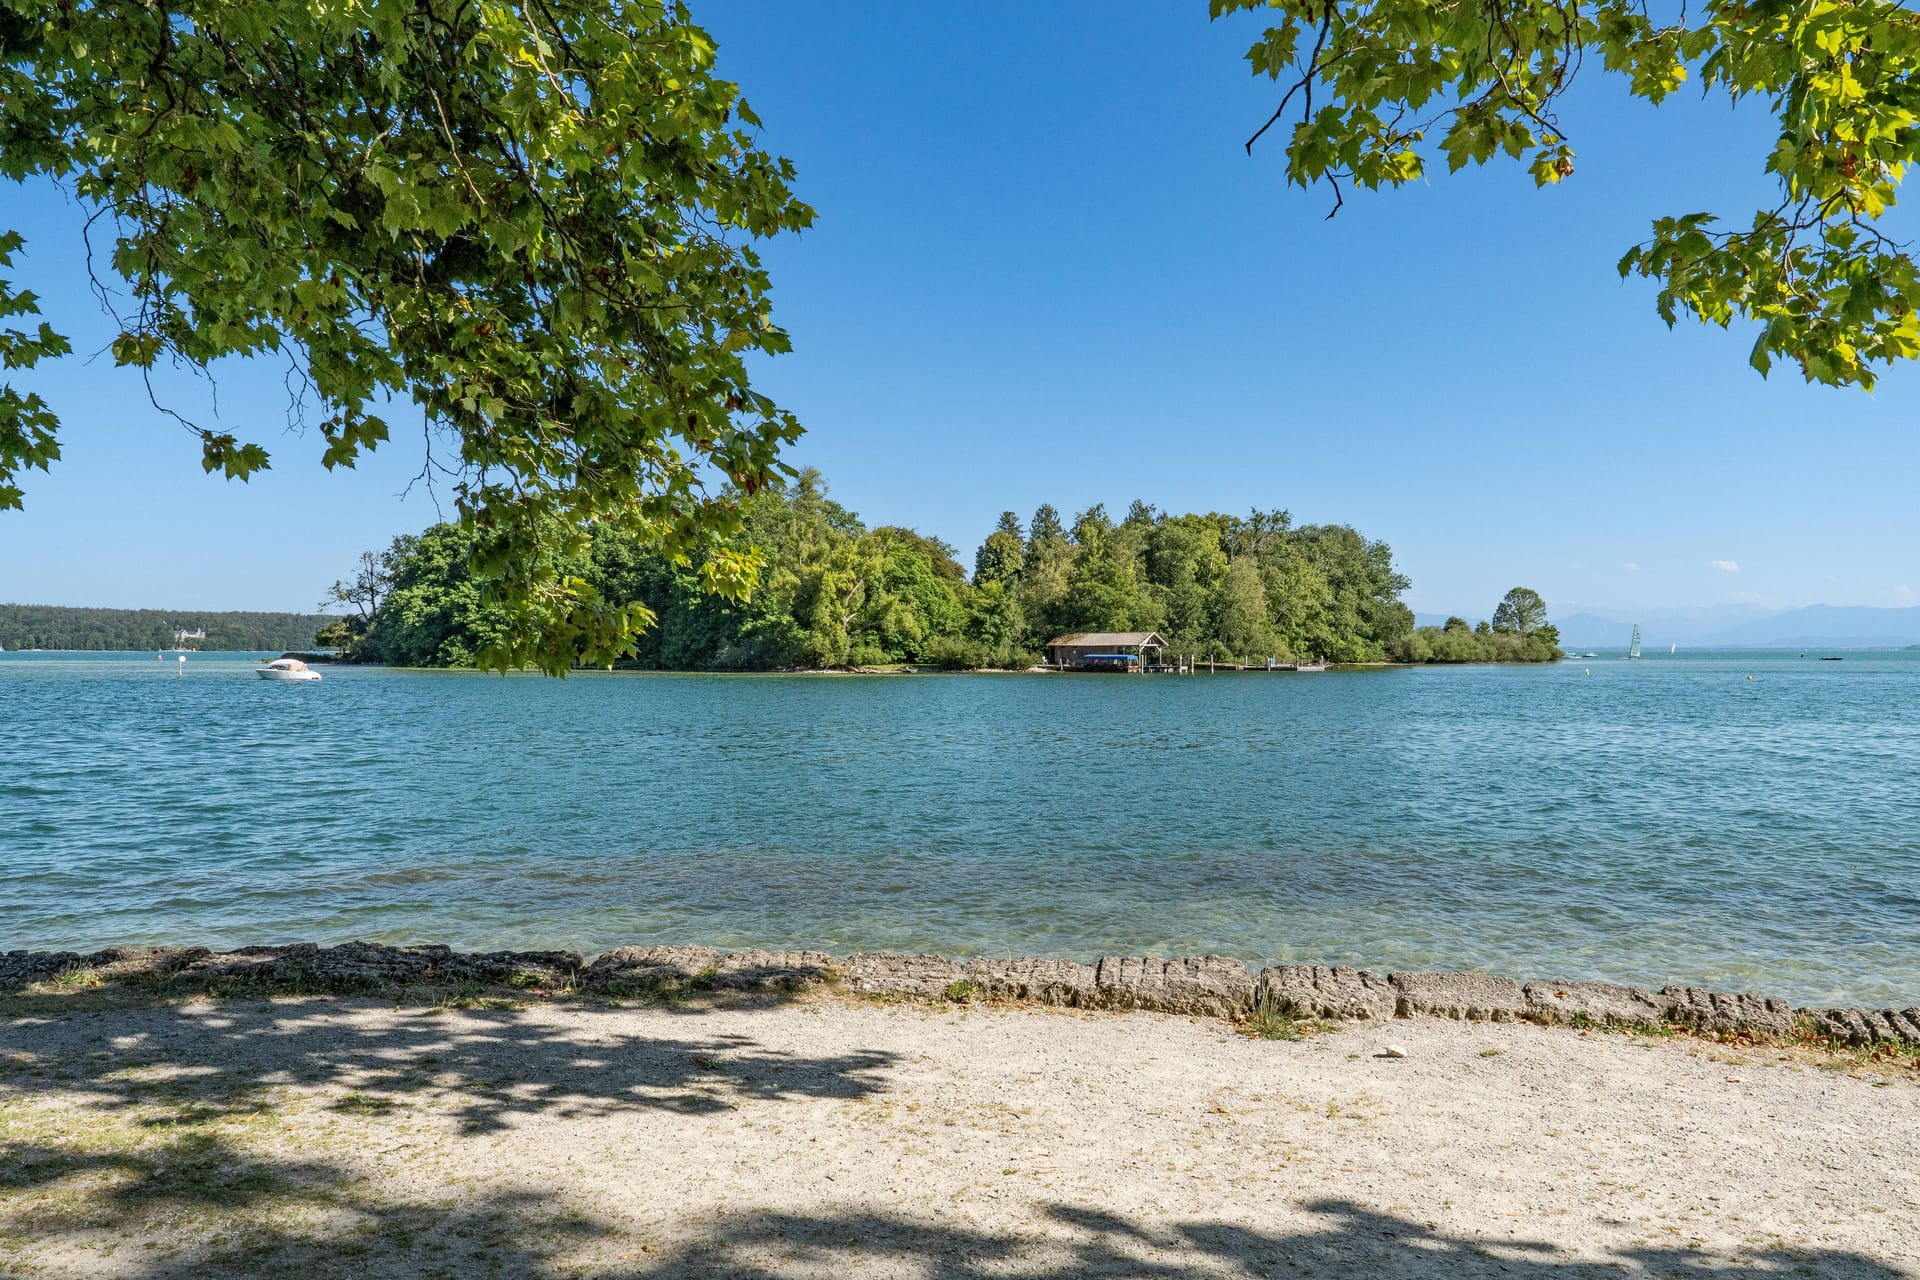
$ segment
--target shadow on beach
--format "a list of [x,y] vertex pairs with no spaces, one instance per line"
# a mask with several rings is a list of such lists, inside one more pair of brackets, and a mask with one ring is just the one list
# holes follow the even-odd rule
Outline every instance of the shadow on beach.
[[[749,1101],[867,1098],[885,1092],[898,1056],[877,1051],[808,1056],[778,1051],[745,1034],[701,1035],[696,1016],[674,1037],[623,1033],[601,1020],[530,1019],[518,1010],[391,1010],[377,1023],[341,1021],[334,1000],[153,1008],[116,1015],[110,1038],[88,1019],[21,1019],[0,1025],[0,1274],[163,1278],[260,1276],[597,1277],[603,1280],[897,1276],[955,1280],[1224,1277],[1447,1277],[1567,1280],[1627,1274],[1653,1277],[1808,1276],[1890,1280],[1908,1274],[1851,1251],[1754,1246],[1732,1259],[1651,1246],[1577,1256],[1546,1240],[1472,1238],[1336,1198],[1274,1204],[1287,1229],[1168,1217],[1139,1220],[1090,1205],[1041,1200],[1009,1206],[1011,1226],[964,1221],[959,1207],[932,1200],[910,1214],[835,1205],[830,1186],[769,1188],[776,1200],[811,1194],[823,1204],[817,1212],[735,1210],[700,1199],[700,1168],[657,1168],[582,1150],[555,1171],[488,1168],[522,1187],[469,1191],[425,1165],[418,1183],[403,1175],[373,1182],[339,1143],[476,1143],[484,1162],[495,1135],[539,1114],[591,1120],[626,1110],[678,1115],[697,1125]],[[329,1138],[281,1103],[317,1088],[330,1112],[393,1117],[393,1124]],[[630,1200],[579,1191],[608,1192],[608,1176],[633,1184]],[[59,1098],[59,1108],[22,1106]]]
[[[608,1031],[602,1019],[572,1025],[532,1020],[509,1008],[382,1008],[392,1015],[370,1025],[335,1016],[357,1002],[313,1000],[157,1006],[118,1014],[127,1032],[74,1053],[74,1040],[55,1033],[62,1019],[23,1018],[0,1024],[0,1088],[13,1097],[39,1089],[79,1090],[95,1112],[175,1102],[194,1118],[244,1116],[270,1105],[273,1090],[304,1086],[342,1086],[354,1090],[347,1105],[373,1111],[426,1103],[455,1118],[462,1133],[501,1129],[517,1117],[545,1113],[575,1118],[629,1109],[665,1109],[684,1114],[726,1110],[744,1101],[790,1098],[856,1099],[876,1091],[894,1055],[879,1051],[818,1058],[771,1052],[744,1035],[644,1036]],[[663,1007],[688,1016],[691,1032],[702,1006],[679,1004]],[[776,1000],[733,1001],[731,1008],[773,1006]]]
[[986,1232],[883,1215],[854,1215],[816,1219],[776,1215],[742,1216],[654,1265],[606,1274],[643,1280],[659,1277],[731,1276],[782,1280],[800,1276],[850,1274],[863,1262],[876,1275],[909,1275],[964,1280],[1017,1276],[1046,1280],[1214,1275],[1238,1277],[1505,1277],[1520,1280],[1560,1280],[1628,1274],[1672,1277],[1807,1275],[1886,1280],[1901,1274],[1859,1255],[1830,1252],[1767,1252],[1743,1264],[1708,1263],[1684,1250],[1640,1250],[1610,1255],[1603,1261],[1572,1260],[1552,1244],[1534,1241],[1482,1242],[1456,1238],[1401,1218],[1331,1198],[1301,1206],[1325,1219],[1321,1230],[1275,1234],[1237,1225],[1191,1221],[1145,1225],[1100,1210],[1054,1204],[1039,1211],[1047,1234]]
[[[48,1268],[50,1274],[111,1274],[144,1280],[258,1276],[284,1272],[313,1277],[366,1276],[588,1278],[596,1280],[813,1280],[820,1277],[925,1277],[929,1280],[1170,1280],[1185,1276],[1338,1278],[1448,1277],[1466,1280],[1595,1280],[1626,1275],[1681,1280],[1796,1276],[1854,1280],[1898,1280],[1911,1274],[1849,1251],[1758,1248],[1736,1261],[1708,1259],[1682,1248],[1639,1248],[1579,1259],[1542,1240],[1470,1240],[1340,1200],[1301,1205],[1322,1219],[1319,1229],[1278,1233],[1216,1221],[1140,1222],[1086,1206],[1044,1204],[1018,1229],[999,1231],[887,1213],[733,1213],[714,1218],[692,1240],[654,1245],[649,1234],[574,1208],[563,1194],[521,1192],[478,1197],[451,1208],[370,1199],[324,1163],[294,1159],[266,1168],[239,1161],[233,1176],[197,1200],[167,1164],[119,1167],[128,1177],[88,1215],[58,1215],[31,1228],[42,1253],[86,1257],[105,1223],[132,1215],[168,1221],[196,1208],[271,1206],[271,1224],[252,1232],[223,1231],[161,1247],[164,1257],[134,1246],[109,1265]],[[212,1163],[226,1155],[215,1141],[176,1156]],[[6,1221],[9,1237],[23,1224]]]

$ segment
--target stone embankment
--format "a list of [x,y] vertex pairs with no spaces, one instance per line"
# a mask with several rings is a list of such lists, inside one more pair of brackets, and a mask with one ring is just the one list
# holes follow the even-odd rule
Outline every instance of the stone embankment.
[[33,988],[143,982],[177,987],[346,992],[464,983],[626,995],[661,995],[700,990],[790,992],[837,983],[859,995],[947,1000],[994,1000],[1102,1010],[1142,1010],[1233,1019],[1260,1009],[1305,1018],[1364,1020],[1422,1015],[1457,1019],[1680,1028],[1711,1034],[1824,1038],[1851,1046],[1892,1043],[1920,1046],[1920,1009],[1795,1008],[1784,1000],[1679,986],[1658,989],[1598,982],[1529,981],[1460,972],[1372,972],[1339,966],[1281,965],[1254,974],[1238,959],[1215,956],[1194,958],[1108,957],[1093,963],[1031,958],[953,960],[937,956],[866,953],[837,958],[816,951],[726,951],[700,946],[618,947],[588,963],[580,953],[560,951],[462,953],[437,945],[399,947],[353,941],[332,948],[306,943],[215,952],[207,948],[112,948],[95,953],[12,951],[0,955],[0,994]]

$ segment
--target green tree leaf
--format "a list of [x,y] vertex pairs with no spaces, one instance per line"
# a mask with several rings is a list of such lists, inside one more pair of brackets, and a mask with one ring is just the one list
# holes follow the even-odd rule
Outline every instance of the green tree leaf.
[[[792,165],[758,147],[736,86],[713,75],[714,44],[679,5],[643,0],[551,0],[521,7],[428,0],[185,0],[160,6],[89,0],[55,6],[0,0],[0,173],[15,180],[60,178],[119,230],[109,259],[135,319],[113,346],[116,362],[141,367],[293,352],[326,437],[325,466],[345,466],[387,440],[384,405],[408,401],[426,418],[472,548],[472,589],[499,613],[487,660],[559,670],[632,647],[637,615],[603,600],[570,568],[600,523],[703,569],[715,590],[742,596],[755,585],[755,559],[710,553],[737,523],[737,502],[772,482],[800,423],[751,387],[747,362],[790,345],[770,316],[768,282],[753,241],[808,226],[813,212],[791,193]],[[18,505],[20,472],[56,459],[57,416],[11,385],[0,391],[0,506]],[[212,424],[199,427],[206,470],[241,480],[270,464],[264,449]],[[57,337],[0,331],[0,361],[13,370],[65,351]],[[33,299],[0,286],[0,315],[32,312]],[[21,241],[0,232],[0,266]]]
[[1212,0],[1214,18],[1258,8],[1266,24],[1248,51],[1253,70],[1286,86],[1277,109],[1247,146],[1296,112],[1285,158],[1289,181],[1331,186],[1338,210],[1347,187],[1395,186],[1422,171],[1419,158],[1435,128],[1450,172],[1504,154],[1523,158],[1537,186],[1553,186],[1573,175],[1573,156],[1556,109],[1579,73],[1616,77],[1629,95],[1656,103],[1688,81],[1731,100],[1769,102],[1779,130],[1764,167],[1780,181],[1780,198],[1755,214],[1749,230],[1723,230],[1708,213],[1656,219],[1649,239],[1619,259],[1619,274],[1654,281],[1656,313],[1671,326],[1683,314],[1724,328],[1739,320],[1761,326],[1749,363],[1764,375],[1778,357],[1794,360],[1809,381],[1871,388],[1881,367],[1916,356],[1908,323],[1920,302],[1920,280],[1911,251],[1883,227],[1904,174],[1920,155],[1920,14],[1884,0],[1792,4],[1715,0],[1700,6],[1648,6],[1638,0],[1358,0]]

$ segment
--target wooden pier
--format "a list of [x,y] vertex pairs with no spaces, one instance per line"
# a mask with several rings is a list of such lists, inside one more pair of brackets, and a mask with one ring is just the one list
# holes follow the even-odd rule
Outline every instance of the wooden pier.
[[1326,664],[1271,661],[1254,662],[1250,657],[1244,657],[1238,662],[1213,659],[1201,659],[1194,655],[1169,655],[1170,660],[1143,667],[1147,673],[1180,674],[1236,672],[1317,672],[1326,670]]

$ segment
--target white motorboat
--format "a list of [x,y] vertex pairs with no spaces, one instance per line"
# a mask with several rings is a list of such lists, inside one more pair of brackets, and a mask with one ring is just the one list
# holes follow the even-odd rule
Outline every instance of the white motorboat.
[[258,668],[258,674],[262,679],[278,681],[318,681],[323,678],[299,659],[283,658],[265,664]]

